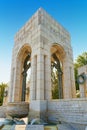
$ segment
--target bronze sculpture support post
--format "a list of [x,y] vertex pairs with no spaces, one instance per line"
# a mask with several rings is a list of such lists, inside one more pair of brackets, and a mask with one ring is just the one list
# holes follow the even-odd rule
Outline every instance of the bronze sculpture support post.
[[25,101],[26,91],[26,84],[27,70],[30,68],[31,64],[32,63],[28,63],[28,62],[30,58],[30,52],[25,59],[23,68],[24,70],[22,73],[23,77],[22,86],[22,92],[21,101]]
[[63,94],[62,81],[62,73],[63,75],[62,71],[59,71],[58,74],[58,81],[59,93],[59,99],[62,99],[63,98]]
[[23,71],[22,76],[23,74],[23,76],[22,89],[22,94],[21,101],[25,101],[26,88],[26,79],[27,75],[26,71]]

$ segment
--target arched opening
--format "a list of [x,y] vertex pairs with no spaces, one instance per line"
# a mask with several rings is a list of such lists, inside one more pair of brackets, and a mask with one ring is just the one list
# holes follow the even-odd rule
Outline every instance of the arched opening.
[[26,93],[27,94],[26,92],[27,88],[26,90],[27,78],[27,72],[29,68],[30,70],[31,64],[30,60],[31,54],[32,53],[28,53],[24,61],[22,75],[22,92],[21,101],[25,101],[26,97]]
[[17,62],[17,75],[18,73],[17,78],[17,83],[20,85],[18,86],[20,91],[19,94],[19,100],[21,101],[25,101],[29,102],[30,98],[29,100],[30,96],[29,97],[30,93],[29,95],[30,86],[30,82],[31,68],[31,47],[27,44],[25,44],[20,50],[18,55]]
[[52,92],[52,99],[62,99],[63,97],[63,60],[65,55],[64,50],[60,45],[56,44],[54,44],[51,48],[51,78]]

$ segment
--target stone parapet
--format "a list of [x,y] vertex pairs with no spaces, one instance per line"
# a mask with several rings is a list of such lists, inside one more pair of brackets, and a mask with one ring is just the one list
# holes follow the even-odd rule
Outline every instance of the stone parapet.
[[48,120],[56,123],[61,122],[71,123],[82,124],[87,125],[87,99],[85,98],[81,99],[67,99],[48,101]]

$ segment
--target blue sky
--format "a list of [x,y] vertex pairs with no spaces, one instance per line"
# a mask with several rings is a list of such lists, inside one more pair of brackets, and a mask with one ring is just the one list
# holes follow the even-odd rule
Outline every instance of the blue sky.
[[10,79],[11,65],[12,54],[12,50],[14,43],[14,36],[17,31],[21,28],[38,9],[38,8],[42,7],[44,9],[57,21],[62,25],[70,32],[71,36],[71,42],[73,49],[74,60],[75,58],[83,52],[87,51],[87,0],[0,0],[0,83],[3,82],[7,83]]

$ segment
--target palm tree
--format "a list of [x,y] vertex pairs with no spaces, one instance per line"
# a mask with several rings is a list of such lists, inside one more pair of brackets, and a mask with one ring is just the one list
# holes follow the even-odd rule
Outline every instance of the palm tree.
[[81,53],[83,54],[78,56],[76,61],[78,66],[79,67],[85,65],[87,65],[87,52],[83,52],[85,53]]
[[3,83],[1,83],[0,86],[0,107],[3,103],[3,101],[4,95],[5,87],[7,87],[7,84]]

